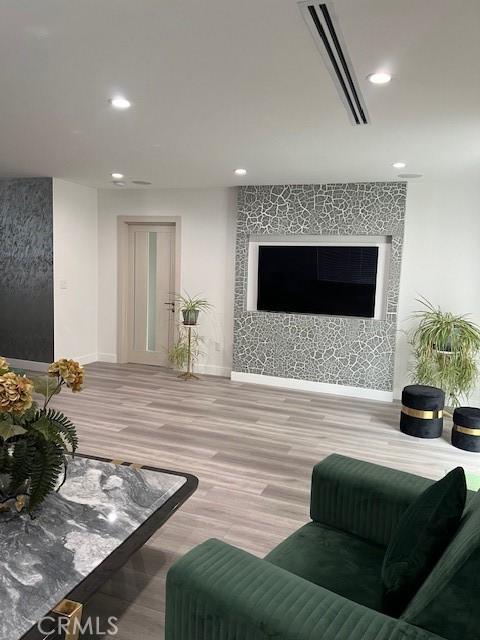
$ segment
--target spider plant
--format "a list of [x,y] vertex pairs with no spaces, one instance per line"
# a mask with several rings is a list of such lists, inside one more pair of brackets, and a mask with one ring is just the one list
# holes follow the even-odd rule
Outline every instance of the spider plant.
[[457,407],[463,398],[468,398],[474,389],[479,378],[478,357],[480,350],[480,327],[462,315],[455,315],[449,312],[444,312],[424,298],[416,300],[425,308],[421,311],[414,313],[414,317],[420,320],[419,325],[410,336],[410,341],[416,360],[413,372],[414,382],[440,387],[445,393],[447,406]]
[[200,311],[206,311],[211,308],[212,305],[205,299],[196,296],[192,297],[186,293],[183,295],[178,295],[175,300],[178,304],[183,317],[183,321],[185,325],[196,325]]
[[168,355],[169,361],[173,364],[176,369],[180,370],[186,367],[189,362],[192,367],[202,353],[201,348],[202,339],[198,334],[196,329],[192,329],[189,340],[187,329],[180,325],[178,331],[178,336],[176,341],[169,351]]

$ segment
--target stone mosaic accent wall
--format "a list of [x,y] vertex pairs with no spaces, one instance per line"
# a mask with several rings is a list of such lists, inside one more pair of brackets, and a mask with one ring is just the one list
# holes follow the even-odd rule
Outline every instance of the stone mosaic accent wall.
[[54,327],[53,284],[53,195],[51,178],[0,179],[0,355],[10,358],[40,362],[49,362],[53,360]]
[[[248,186],[239,188],[236,254],[236,267],[233,371],[360,387],[386,391],[392,391],[398,298],[407,183],[396,182],[313,185]],[[385,320],[347,318],[327,316],[247,311],[248,244],[251,236],[303,235],[340,235],[391,236],[392,246],[387,293],[387,312]]]

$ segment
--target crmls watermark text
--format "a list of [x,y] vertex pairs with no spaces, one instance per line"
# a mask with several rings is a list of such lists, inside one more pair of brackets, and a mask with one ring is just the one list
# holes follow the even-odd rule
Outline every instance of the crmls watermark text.
[[87,616],[84,620],[76,619],[72,619],[62,616],[58,617],[46,616],[36,625],[41,634],[50,634],[54,631],[59,635],[66,634],[67,630],[71,633],[77,633],[80,638],[84,635],[109,636],[115,636],[118,632],[118,618],[111,616],[105,620],[98,617]]

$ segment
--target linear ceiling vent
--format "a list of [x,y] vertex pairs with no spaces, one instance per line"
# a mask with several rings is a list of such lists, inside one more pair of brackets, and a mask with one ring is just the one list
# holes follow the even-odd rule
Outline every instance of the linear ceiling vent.
[[299,6],[336,86],[342,101],[353,124],[360,125],[368,124],[367,113],[344,42],[341,36],[339,28],[335,26],[332,14],[325,3],[300,2]]

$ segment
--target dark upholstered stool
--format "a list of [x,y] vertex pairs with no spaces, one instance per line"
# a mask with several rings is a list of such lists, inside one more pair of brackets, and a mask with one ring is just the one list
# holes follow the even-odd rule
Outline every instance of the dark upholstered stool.
[[409,385],[404,388],[402,394],[402,408],[401,413],[400,428],[403,433],[420,438],[436,438],[442,436],[443,424],[443,411],[445,399],[444,392],[440,389],[434,387],[422,385]]
[[451,437],[452,445],[458,448],[469,451],[480,452],[480,409],[471,407],[459,407],[454,410],[453,417],[453,427]]

